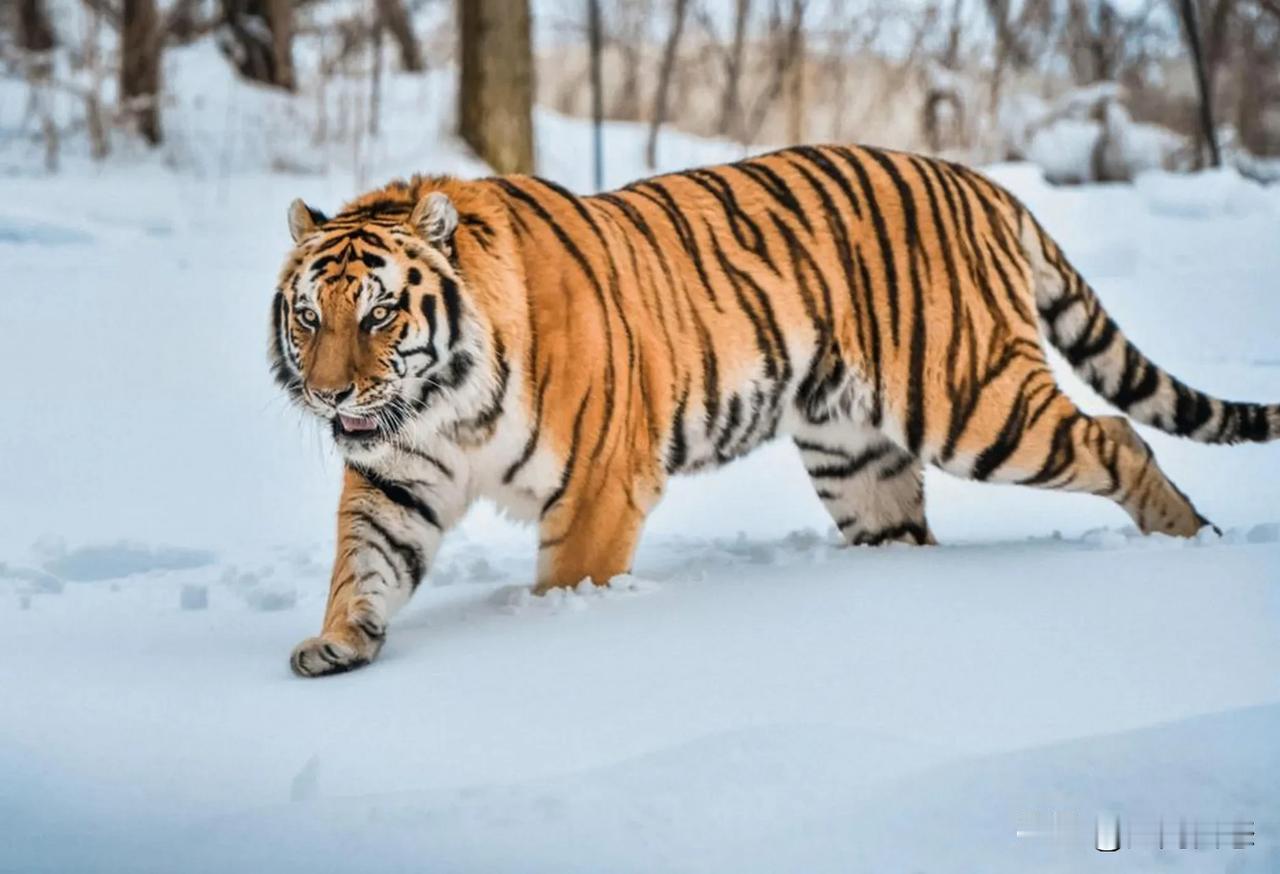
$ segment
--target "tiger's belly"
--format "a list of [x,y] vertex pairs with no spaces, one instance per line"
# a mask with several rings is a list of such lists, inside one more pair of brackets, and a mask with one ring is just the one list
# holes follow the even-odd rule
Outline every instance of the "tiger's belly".
[[[662,461],[668,474],[690,473],[721,466],[780,436],[809,434],[860,417],[866,397],[865,381],[843,361],[832,362],[819,353],[814,335],[797,332],[786,345],[791,367],[784,368],[756,354],[739,360],[735,369],[723,368],[709,390],[692,380],[696,388],[673,415]],[[554,442],[529,419],[528,406],[512,396],[491,437],[471,448],[464,447],[470,498],[487,498],[506,514],[519,521],[538,522],[548,501],[563,488],[566,458],[554,448]]]
[[674,420],[666,467],[670,473],[689,473],[720,466],[747,454],[778,436],[812,433],[817,428],[824,429],[843,420],[855,420],[863,414],[868,395],[863,378],[843,360],[828,360],[817,348],[813,336],[801,336],[788,343],[790,369],[784,376],[777,364],[755,357],[722,380],[711,397],[688,405]]

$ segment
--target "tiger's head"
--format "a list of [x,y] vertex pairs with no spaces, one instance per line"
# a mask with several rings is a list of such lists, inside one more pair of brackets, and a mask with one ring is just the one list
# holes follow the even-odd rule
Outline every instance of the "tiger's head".
[[[289,206],[288,226],[295,245],[282,272],[274,302],[270,353],[276,377],[296,403],[328,423],[339,449],[349,457],[369,456],[398,441],[409,424],[431,417],[447,421],[450,406],[486,357],[487,325],[471,300],[454,252],[459,213],[448,195],[436,189],[417,198],[365,197],[330,219],[297,199]],[[413,193],[404,184],[395,193]]]

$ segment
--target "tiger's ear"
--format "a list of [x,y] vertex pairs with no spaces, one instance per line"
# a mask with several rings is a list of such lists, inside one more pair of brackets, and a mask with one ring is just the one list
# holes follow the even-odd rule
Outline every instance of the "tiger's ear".
[[328,220],[324,214],[307,206],[301,199],[294,199],[288,209],[288,219],[290,234],[295,243],[300,242],[302,238],[313,231],[320,225]]
[[447,256],[451,256],[453,239],[459,220],[456,208],[448,196],[436,190],[422,198],[413,209],[409,221],[410,225],[430,244],[441,251]]

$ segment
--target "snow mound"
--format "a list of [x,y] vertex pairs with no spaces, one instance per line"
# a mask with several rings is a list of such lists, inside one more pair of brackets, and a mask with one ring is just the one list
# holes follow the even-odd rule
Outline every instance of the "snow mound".
[[1276,213],[1275,203],[1263,186],[1245,178],[1232,168],[1221,168],[1190,174],[1145,173],[1136,179],[1137,191],[1149,210],[1156,214],[1186,219],[1206,220],[1225,216],[1240,217],[1256,213]]
[[20,244],[42,246],[84,245],[92,242],[94,237],[79,229],[43,221],[0,215],[0,244]]
[[1280,542],[1280,523],[1273,522],[1256,525],[1249,529],[1245,536],[1246,542],[1258,544]]
[[96,581],[114,579],[157,571],[182,570],[207,566],[215,562],[216,554],[207,550],[180,547],[150,546],[127,542],[78,547],[54,556],[45,562],[44,569],[50,573],[69,581]]

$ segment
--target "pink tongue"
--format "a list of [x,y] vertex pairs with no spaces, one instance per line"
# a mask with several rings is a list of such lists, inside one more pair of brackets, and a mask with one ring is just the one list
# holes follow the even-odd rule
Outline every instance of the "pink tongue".
[[342,414],[338,414],[344,429],[350,432],[368,431],[376,429],[376,423],[373,418],[365,417],[353,417]]

